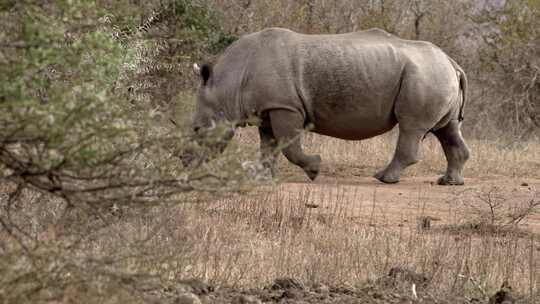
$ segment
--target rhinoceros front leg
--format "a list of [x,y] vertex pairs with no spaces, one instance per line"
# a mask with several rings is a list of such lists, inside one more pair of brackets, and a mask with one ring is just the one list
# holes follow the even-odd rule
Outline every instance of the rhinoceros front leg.
[[307,155],[302,151],[300,133],[304,125],[304,119],[301,114],[288,110],[277,109],[279,110],[272,110],[269,112],[273,133],[280,144],[285,145],[282,151],[283,155],[291,162],[302,168],[311,180],[314,180],[318,175],[320,168],[321,159],[319,155]]
[[276,152],[277,148],[277,141],[275,137],[273,132],[272,127],[259,127],[260,145],[263,166],[271,171],[272,177],[275,177],[275,169],[277,158]]
[[464,164],[469,158],[470,153],[467,147],[460,131],[460,123],[456,120],[451,120],[446,126],[434,132],[435,136],[439,139],[445,154],[448,164],[446,174],[437,180],[439,185],[464,185],[463,170]]
[[400,127],[397,145],[393,158],[389,165],[384,169],[377,173],[374,177],[380,181],[386,183],[395,183],[399,182],[402,170],[409,166],[418,162],[418,151],[420,142],[427,131],[414,129],[407,129]]

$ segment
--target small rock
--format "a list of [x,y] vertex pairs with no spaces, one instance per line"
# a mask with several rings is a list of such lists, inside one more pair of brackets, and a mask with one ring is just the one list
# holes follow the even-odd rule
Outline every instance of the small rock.
[[349,295],[354,295],[356,291],[355,290],[353,287],[347,286],[343,286],[339,287],[332,288],[329,290],[333,293]]
[[178,281],[179,285],[180,285],[177,289],[181,290],[185,288],[184,286],[188,286],[190,288],[190,292],[191,292],[197,295],[204,295],[214,291],[214,287],[198,279],[185,279],[187,280],[182,280]]
[[488,304],[511,304],[515,303],[515,301],[512,295],[512,289],[509,285],[508,282],[505,281],[502,285],[500,290],[495,293],[489,300]]
[[313,286],[313,290],[318,293],[323,293],[325,294],[330,292],[330,288],[324,284],[318,283]]
[[175,301],[175,304],[202,304],[201,299],[200,301],[199,297],[192,293],[185,293],[178,296]]
[[319,205],[315,204],[311,204],[307,203],[309,204],[305,204],[306,208],[314,209],[319,208]]
[[285,290],[282,295],[283,298],[292,299],[298,299],[302,298],[302,294],[298,289],[292,288],[288,288],[290,289]]
[[272,285],[271,289],[275,290],[280,289],[284,290],[289,289],[296,289],[303,290],[305,287],[301,282],[295,279],[291,278],[278,278],[274,280],[274,284]]
[[520,185],[523,187],[527,187],[530,185],[528,183],[524,182]]
[[370,295],[375,299],[383,299],[383,297],[384,297],[382,293],[376,292],[374,292]]
[[262,304],[262,301],[252,296],[244,295],[238,295],[240,296],[236,297],[233,303],[236,304]]
[[417,218],[417,226],[418,230],[427,230],[431,229],[432,223],[434,221],[439,221],[440,219],[435,217],[429,216],[421,216]]

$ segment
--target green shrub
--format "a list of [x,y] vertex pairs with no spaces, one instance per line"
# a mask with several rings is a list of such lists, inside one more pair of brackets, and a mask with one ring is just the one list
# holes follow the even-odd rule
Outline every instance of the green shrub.
[[[123,302],[115,296],[138,298],[128,290],[141,281],[132,278],[149,275],[131,272],[120,257],[120,262],[105,254],[97,254],[88,249],[91,238],[102,229],[114,223],[112,211],[170,203],[186,203],[185,193],[199,190],[212,192],[238,190],[247,182],[237,151],[230,150],[211,162],[188,168],[184,167],[178,156],[190,141],[187,133],[171,124],[165,125],[155,121],[159,113],[150,102],[152,93],[135,101],[134,96],[145,93],[146,85],[158,82],[152,76],[167,80],[168,63],[159,60],[164,54],[154,48],[162,42],[150,38],[150,27],[159,26],[159,11],[143,22],[142,27],[135,22],[140,15],[112,15],[111,11],[122,13],[121,7],[128,7],[129,1],[20,1],[0,6],[0,24],[5,30],[0,33],[0,180],[5,195],[0,201],[0,299],[6,303],[24,303],[66,298],[71,291],[76,302]],[[189,39],[190,32],[205,36],[212,32],[211,28],[205,29],[205,12],[202,7],[193,6],[190,10],[200,10],[200,16],[188,21],[175,36]],[[62,231],[62,236],[43,244],[41,235],[48,225]],[[126,245],[125,252],[142,252],[145,243]],[[50,216],[42,217],[42,213],[25,213],[38,208],[41,203]],[[58,209],[51,213],[46,210],[52,206]],[[179,57],[193,54],[180,52]],[[137,11],[131,7],[125,14]]]

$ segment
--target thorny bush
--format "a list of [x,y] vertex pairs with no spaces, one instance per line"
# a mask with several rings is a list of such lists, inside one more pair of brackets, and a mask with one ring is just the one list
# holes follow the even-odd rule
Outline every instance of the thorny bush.
[[[216,192],[242,189],[249,181],[241,165],[240,154],[232,148],[211,162],[199,162],[197,166],[184,167],[178,156],[190,141],[189,135],[179,125],[160,123],[156,118],[158,112],[150,101],[152,93],[133,101],[139,90],[151,88],[157,81],[148,77],[176,69],[176,65],[154,64],[164,49],[171,50],[169,41],[185,37],[186,51],[182,55],[190,59],[205,50],[194,42],[208,42],[205,46],[214,50],[223,40],[203,36],[216,32],[216,27],[208,26],[211,14],[206,7],[186,1],[149,1],[146,17],[122,8],[129,7],[129,1],[8,1],[0,6],[0,91],[0,175],[3,195],[0,202],[0,299],[6,303],[21,303],[64,299],[81,295],[85,301],[116,301],[110,295],[134,297],[138,274],[116,266],[128,257],[93,254],[86,243],[103,229],[113,224],[115,215],[127,208],[145,207],[160,204],[187,202],[186,193],[196,190]],[[195,16],[181,24],[180,31],[163,31],[173,36],[166,39],[153,39],[151,31],[157,26],[172,27],[179,24],[173,18]],[[145,255],[144,242],[127,243],[133,255]],[[182,98],[181,103],[191,102]]]

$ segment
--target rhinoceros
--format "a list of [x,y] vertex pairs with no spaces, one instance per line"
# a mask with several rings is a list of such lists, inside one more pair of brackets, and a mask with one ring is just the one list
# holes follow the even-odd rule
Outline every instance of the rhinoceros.
[[[399,134],[393,159],[384,169],[373,176],[383,183],[395,183],[399,181],[402,170],[418,161],[419,144],[428,133],[433,133],[441,143],[448,163],[446,174],[438,179],[438,185],[464,185],[462,170],[470,154],[461,132],[461,124],[467,93],[467,78],[462,68],[439,48],[429,42],[405,40],[379,29],[373,29],[343,34],[325,35],[310,35],[279,28],[271,28],[244,36],[229,46],[213,64],[194,65],[194,71],[200,78],[193,122],[195,132],[222,121],[236,122],[236,126],[243,126],[251,117],[257,117],[261,151],[271,169],[275,163],[277,146],[290,162],[302,168],[310,179],[314,180],[320,171],[321,156],[306,154],[301,147],[300,132],[310,125],[310,132],[347,140],[362,140],[388,132],[398,124]],[[280,142],[289,142],[284,147]]]

